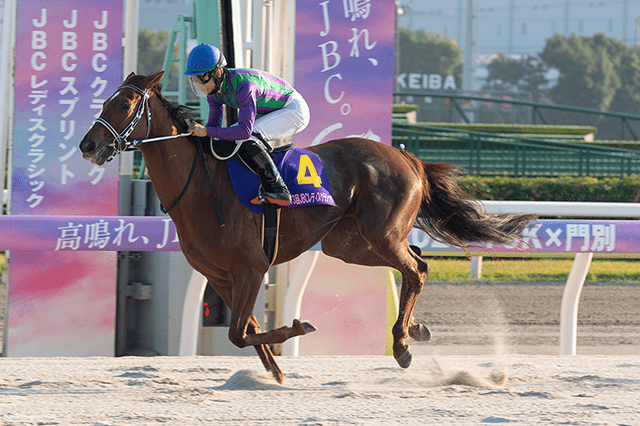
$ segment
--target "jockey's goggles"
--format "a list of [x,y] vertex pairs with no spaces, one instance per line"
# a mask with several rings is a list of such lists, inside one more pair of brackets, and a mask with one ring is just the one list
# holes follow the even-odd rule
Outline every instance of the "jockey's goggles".
[[209,94],[210,90],[207,89],[206,86],[207,83],[212,80],[211,72],[206,73],[197,75],[190,75],[189,80],[191,88],[194,94],[199,97],[205,97]]
[[212,80],[214,80],[216,84],[214,91],[215,92],[219,90],[219,86],[222,79],[216,78],[215,73],[214,75],[215,69],[206,73],[194,75],[189,75],[189,80],[191,88],[194,94],[199,97],[204,97],[213,92],[205,86]]

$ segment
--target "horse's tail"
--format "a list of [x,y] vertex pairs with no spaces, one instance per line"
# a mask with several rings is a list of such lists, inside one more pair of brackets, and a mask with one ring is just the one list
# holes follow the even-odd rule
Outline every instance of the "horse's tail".
[[466,244],[477,242],[510,243],[520,238],[520,234],[530,222],[536,219],[537,215],[525,214],[509,214],[487,215],[477,199],[463,192],[458,185],[456,179],[459,169],[456,165],[448,163],[429,163],[421,161],[411,155],[406,156],[417,165],[423,176],[423,195],[416,222],[414,226],[422,230],[438,241],[465,249],[468,253]]

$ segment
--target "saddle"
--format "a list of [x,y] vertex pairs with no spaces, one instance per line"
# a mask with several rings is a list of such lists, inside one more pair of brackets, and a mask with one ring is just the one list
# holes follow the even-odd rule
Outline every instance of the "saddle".
[[[255,183],[251,183],[254,173],[237,154],[240,145],[234,141],[218,140],[214,142],[212,138],[203,138],[200,142],[205,150],[205,153],[226,162],[228,166],[234,189],[244,205],[248,207],[257,213],[262,213],[262,246],[270,264],[274,263],[277,254],[280,217],[280,206],[263,202],[261,206],[248,205],[245,194],[252,194],[257,187]],[[291,149],[294,144],[287,144],[273,148],[256,133],[257,138],[276,161],[277,157]],[[252,172],[242,176],[240,169]],[[258,207],[262,211],[256,211],[254,207]]]

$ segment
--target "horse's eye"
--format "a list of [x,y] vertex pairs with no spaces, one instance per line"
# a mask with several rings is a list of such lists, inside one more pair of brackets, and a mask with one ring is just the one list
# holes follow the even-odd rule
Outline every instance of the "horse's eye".
[[131,104],[128,102],[124,102],[121,107],[122,110],[126,111],[130,110]]

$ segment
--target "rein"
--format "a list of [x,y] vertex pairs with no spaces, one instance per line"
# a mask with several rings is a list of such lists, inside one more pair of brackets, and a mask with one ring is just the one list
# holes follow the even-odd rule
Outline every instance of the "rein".
[[[136,113],[131,122],[125,127],[121,133],[118,133],[112,125],[101,117],[96,119],[96,123],[103,124],[113,136],[114,140],[103,148],[113,147],[114,151],[106,161],[110,162],[121,152],[134,150],[143,144],[173,139],[190,136],[192,133],[181,133],[181,134],[149,138],[151,119],[151,112],[149,105],[150,89],[144,90],[132,85],[122,85],[117,90],[124,88],[130,88],[142,95],[142,99],[138,106]],[[193,177],[199,156],[202,155],[205,168],[209,181],[215,204],[217,216],[221,227],[225,226],[220,205],[215,193],[211,177],[201,144],[197,143],[196,152],[192,166],[186,183],[182,191],[167,209],[161,205],[161,211],[166,214],[177,204],[187,191]],[[133,131],[142,118],[145,108],[147,111],[147,134],[145,138],[130,141],[126,140]]]

